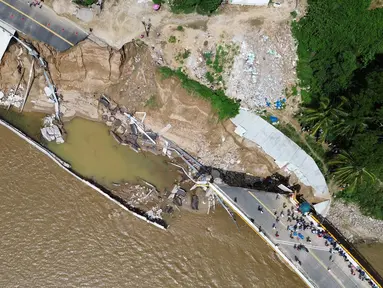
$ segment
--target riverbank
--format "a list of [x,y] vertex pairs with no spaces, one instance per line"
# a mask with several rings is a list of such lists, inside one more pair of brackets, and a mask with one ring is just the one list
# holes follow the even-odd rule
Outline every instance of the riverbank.
[[44,154],[50,158],[58,165],[70,174],[94,190],[98,192],[121,207],[135,216],[149,223],[154,225],[159,228],[164,229],[168,228],[168,224],[159,217],[153,217],[147,214],[147,212],[140,209],[132,206],[126,201],[119,197],[115,195],[110,191],[102,186],[93,181],[89,179],[84,178],[71,169],[70,164],[64,161],[51,152],[46,148],[41,145],[13,126],[5,121],[0,119],[0,125],[8,129],[24,140]]

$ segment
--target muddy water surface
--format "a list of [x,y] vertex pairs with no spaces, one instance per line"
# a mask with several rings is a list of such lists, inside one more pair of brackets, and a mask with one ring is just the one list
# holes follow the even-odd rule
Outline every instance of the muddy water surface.
[[0,126],[0,234],[0,287],[279,287],[283,282],[283,287],[303,287],[301,280],[281,262],[259,237],[240,222],[240,232],[223,211],[219,210],[213,215],[205,215],[185,214],[174,222],[169,231],[163,231],[135,218],[93,190],[82,184],[11,132]]
[[357,246],[358,249],[380,275],[383,275],[383,243],[379,243],[381,244],[362,244]]
[[75,118],[64,125],[68,135],[65,143],[60,145],[53,143],[48,144],[49,149],[54,152],[61,158],[70,163],[73,169],[86,177],[93,178],[99,183],[105,185],[109,185],[113,182],[137,182],[139,178],[143,179],[155,185],[160,189],[168,188],[170,189],[178,174],[174,166],[167,164],[167,158],[155,155],[151,153],[137,153],[126,146],[119,145],[108,132],[108,128],[105,124],[91,121],[79,118]]

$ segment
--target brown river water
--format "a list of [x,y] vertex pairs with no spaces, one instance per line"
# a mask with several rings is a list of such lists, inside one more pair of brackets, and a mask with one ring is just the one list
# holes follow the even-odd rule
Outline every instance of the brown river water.
[[222,209],[218,209],[214,214],[204,215],[185,212],[180,218],[175,220],[168,231],[163,231],[131,215],[73,177],[42,154],[4,127],[0,127],[0,287],[304,287],[303,282],[278,259],[270,248],[242,222],[239,223],[239,231]]

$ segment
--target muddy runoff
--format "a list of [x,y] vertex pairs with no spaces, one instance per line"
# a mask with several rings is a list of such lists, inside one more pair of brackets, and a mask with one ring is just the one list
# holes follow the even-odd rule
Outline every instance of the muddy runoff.
[[64,285],[68,287],[147,287],[151,286],[164,287],[277,287],[282,281],[285,287],[303,287],[302,283],[295,274],[275,256],[271,249],[243,223],[239,223],[240,232],[232,223],[223,209],[217,209],[214,215],[204,215],[186,212],[174,222],[168,231],[163,231],[132,216],[71,176],[38,151],[6,129],[0,126],[0,144],[2,148],[0,155],[0,210],[0,230],[2,242],[0,250],[1,287],[27,286],[32,287],[55,287]]

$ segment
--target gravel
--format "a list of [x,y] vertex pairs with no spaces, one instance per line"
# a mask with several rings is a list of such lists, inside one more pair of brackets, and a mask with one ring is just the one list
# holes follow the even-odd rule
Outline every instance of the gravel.
[[350,242],[355,243],[364,243],[383,242],[383,220],[379,220],[363,215],[358,207],[354,204],[345,203],[345,202],[341,200],[337,200],[332,203],[329,213],[327,217],[344,235]]

